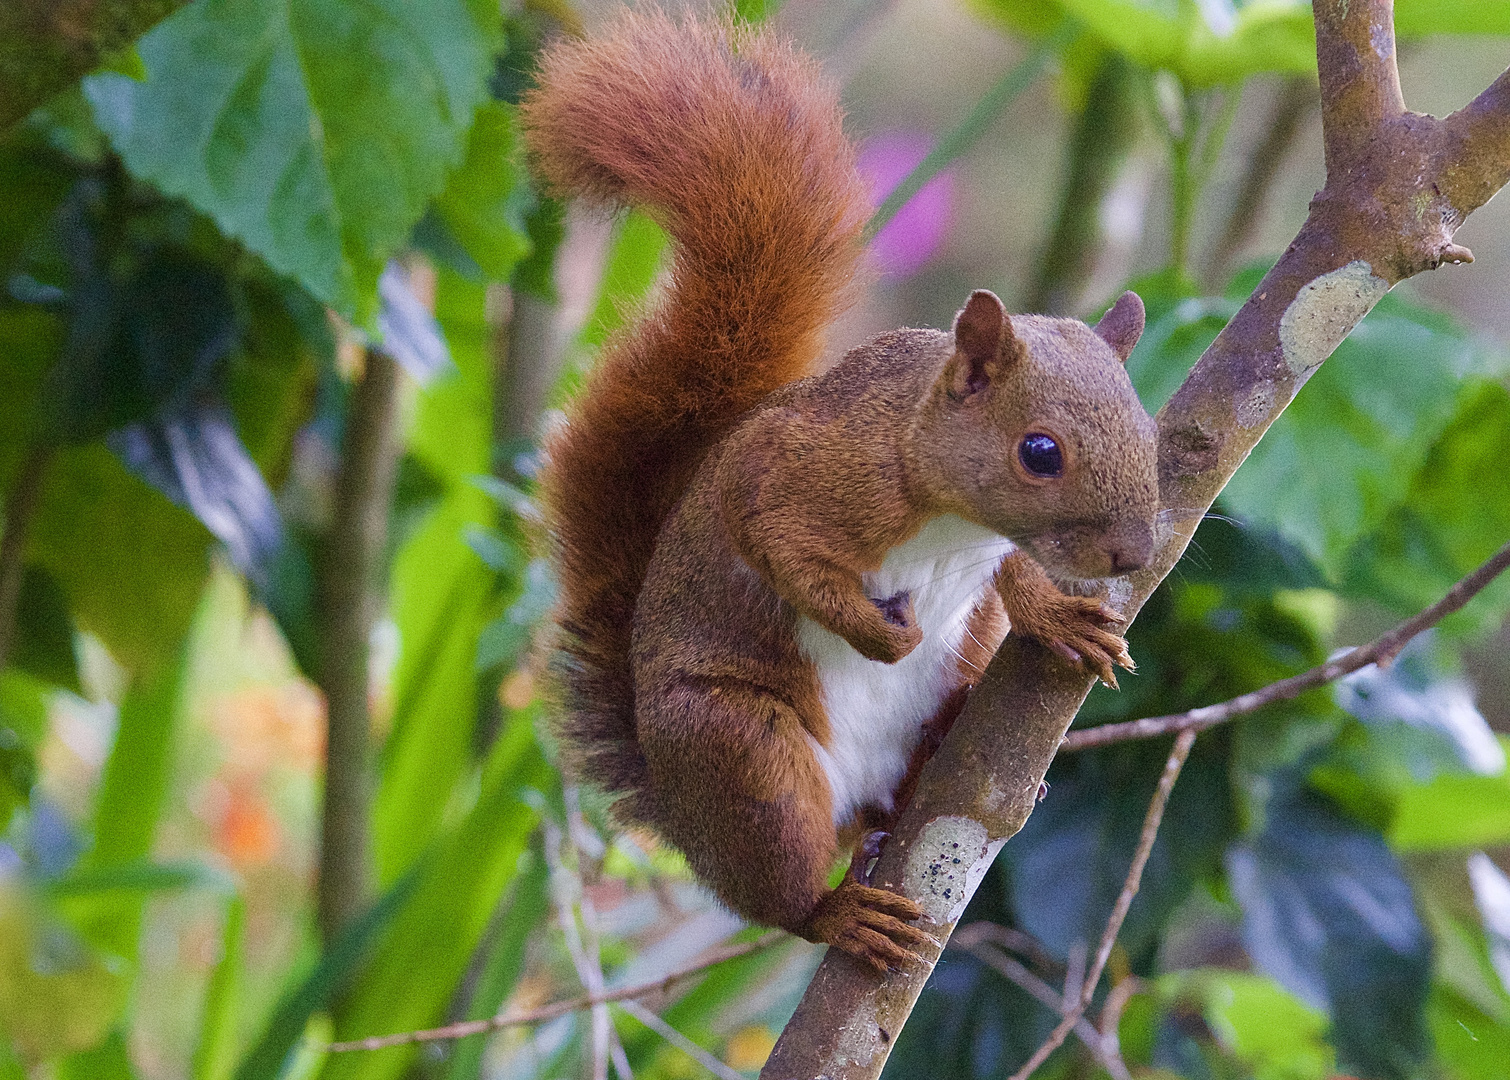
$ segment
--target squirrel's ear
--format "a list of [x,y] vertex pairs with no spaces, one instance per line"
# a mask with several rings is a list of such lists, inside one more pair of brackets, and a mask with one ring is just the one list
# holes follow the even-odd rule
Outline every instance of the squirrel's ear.
[[1126,362],[1143,332],[1145,324],[1145,309],[1141,298],[1130,290],[1124,292],[1093,328],[1094,332],[1107,343],[1122,362]]
[[955,353],[949,368],[950,389],[960,398],[983,390],[1004,368],[1008,359],[1016,355],[1010,321],[999,298],[987,290],[975,290],[956,318],[954,327]]

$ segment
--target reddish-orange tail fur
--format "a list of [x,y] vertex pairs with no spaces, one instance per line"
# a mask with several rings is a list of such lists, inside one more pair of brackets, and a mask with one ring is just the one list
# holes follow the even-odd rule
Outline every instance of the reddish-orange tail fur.
[[645,761],[635,738],[634,690],[629,660],[632,617],[656,538],[701,458],[752,407],[780,386],[811,373],[823,329],[841,308],[856,269],[868,199],[841,126],[837,99],[812,64],[780,41],[723,26],[678,25],[660,12],[624,16],[599,40],[558,44],[542,60],[539,85],[522,106],[524,128],[540,173],[563,193],[648,208],[673,238],[674,261],[669,286],[654,310],[608,345],[597,368],[569,410],[569,421],[549,443],[544,498],[558,548],[566,710],[562,731],[571,764],[579,776],[621,797],[620,815],[645,821],[649,800]]

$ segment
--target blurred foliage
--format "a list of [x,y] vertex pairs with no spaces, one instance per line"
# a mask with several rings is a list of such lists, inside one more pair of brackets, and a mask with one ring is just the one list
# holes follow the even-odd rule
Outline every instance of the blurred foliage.
[[[740,929],[649,836],[614,835],[597,796],[564,787],[551,765],[541,627],[555,596],[533,493],[534,448],[494,437],[510,296],[556,304],[571,219],[529,176],[514,117],[542,41],[578,26],[566,4],[533,1],[502,18],[484,1],[199,0],[0,140],[0,495],[40,474],[40,498],[25,527],[13,645],[0,687],[0,1077],[247,1079],[331,1076],[466,1080],[584,1075],[594,1039],[587,1014],[446,1045],[329,1056],[325,1043],[528,1007],[575,994],[593,963],[615,984],[654,981]],[[1457,657],[1503,619],[1510,587],[1501,582],[1384,673],[1367,672],[1202,737],[1177,788],[1109,970],[1131,992],[1117,1034],[1139,1077],[1503,1080],[1510,1055],[1510,879],[1482,851],[1510,846],[1510,776]],[[1316,664],[1338,644],[1427,604],[1510,536],[1510,355],[1406,294],[1381,301],[1260,444],[1128,636],[1140,672],[1090,697],[1077,725],[1173,712],[1248,691]],[[315,605],[347,410],[363,347],[388,348],[406,367],[402,449],[373,645],[375,903],[322,951],[310,922],[323,713],[309,682],[320,654]],[[1191,207],[1230,117],[1211,95],[1258,75],[1315,70],[1308,4],[1169,0],[978,0],[982,12],[1058,54],[1060,99],[1074,109],[1109,52],[1128,62],[1128,91],[1190,177],[1171,197]],[[1058,987],[1095,940],[1116,896],[1168,746],[1156,740],[1065,755],[1051,770],[1047,797],[984,883],[968,913],[1033,935],[1023,962]],[[1054,1023],[1051,1012],[971,956],[948,952],[897,1043],[888,1077],[1007,1077]],[[674,1026],[746,1074],[757,1071],[816,963],[816,950],[793,940],[727,964],[646,1000]],[[1150,321],[1128,368],[1149,407],[1161,405],[1263,273],[1259,266],[1205,292],[1178,267],[1137,281]],[[642,304],[666,261],[665,234],[639,212],[614,223],[583,327],[571,329],[553,408],[578,386],[590,354]],[[1510,33],[1510,9],[1498,1],[1397,0],[1400,33]],[[638,1077],[698,1076],[700,1066],[639,1023],[610,1011],[611,1032]],[[1041,1072],[1046,1078],[1101,1075],[1084,1049],[1070,1043]],[[758,22],[777,4],[739,2],[738,17]]]

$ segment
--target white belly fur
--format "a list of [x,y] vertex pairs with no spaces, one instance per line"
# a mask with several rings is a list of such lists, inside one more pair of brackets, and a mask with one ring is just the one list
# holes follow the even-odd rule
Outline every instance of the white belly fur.
[[951,514],[929,520],[913,539],[888,551],[880,570],[864,576],[867,595],[881,599],[909,590],[924,640],[896,665],[868,660],[837,635],[806,618],[800,618],[796,634],[803,653],[816,669],[831,734],[827,747],[808,739],[832,789],[834,824],[844,826],[859,808],[872,803],[890,811],[893,793],[918,742],[921,726],[933,717],[954,684],[967,619],[976,608],[1002,559],[1015,548],[1009,540]]

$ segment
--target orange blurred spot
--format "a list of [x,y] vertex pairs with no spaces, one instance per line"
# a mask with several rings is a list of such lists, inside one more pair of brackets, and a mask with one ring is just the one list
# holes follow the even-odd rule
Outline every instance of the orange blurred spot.
[[228,763],[237,768],[255,774],[262,774],[275,764],[283,764],[310,772],[323,756],[324,728],[324,702],[317,690],[303,682],[292,682],[278,687],[256,686],[225,695],[215,701],[210,711],[210,725],[222,741]]
[[730,1037],[725,1048],[724,1059],[729,1066],[737,1071],[753,1071],[764,1065],[774,1047],[776,1040],[774,1033],[764,1026],[752,1025],[739,1030]]
[[238,783],[227,788],[214,828],[214,843],[216,848],[238,867],[267,864],[277,852],[279,844],[278,825],[264,799],[251,786]]
[[527,669],[520,669],[512,673],[503,681],[499,692],[501,702],[510,710],[524,709],[534,700],[536,687],[532,674]]

